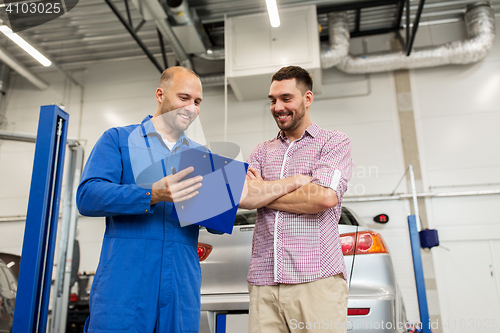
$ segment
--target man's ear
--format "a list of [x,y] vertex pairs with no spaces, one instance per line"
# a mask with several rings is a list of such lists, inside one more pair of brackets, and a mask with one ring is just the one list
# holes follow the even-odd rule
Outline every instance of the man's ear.
[[155,94],[156,100],[160,103],[162,103],[164,96],[164,90],[162,88],[158,87],[156,90]]
[[308,90],[305,94],[304,97],[305,107],[309,107],[312,103],[314,99],[314,95],[313,95],[312,91]]

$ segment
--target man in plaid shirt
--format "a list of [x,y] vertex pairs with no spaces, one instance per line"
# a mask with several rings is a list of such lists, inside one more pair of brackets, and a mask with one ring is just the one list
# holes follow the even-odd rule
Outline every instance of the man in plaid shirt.
[[258,210],[253,240],[251,261],[248,276],[248,283],[250,295],[249,333],[285,332],[345,332],[347,328],[347,305],[348,291],[344,261],[339,237],[338,224],[341,213],[341,202],[353,170],[349,138],[341,132],[322,129],[310,119],[310,107],[314,98],[312,91],[312,79],[309,73],[301,67],[289,66],[281,69],[273,75],[269,95],[271,112],[280,130],[276,138],[259,144],[248,157],[249,169],[244,197],[239,207]]

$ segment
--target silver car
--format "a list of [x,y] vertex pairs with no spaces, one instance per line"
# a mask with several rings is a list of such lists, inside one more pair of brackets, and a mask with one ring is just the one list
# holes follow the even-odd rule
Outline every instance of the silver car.
[[[348,322],[344,324],[348,332],[406,332],[406,314],[402,295],[397,284],[389,251],[381,236],[367,227],[362,220],[347,208],[343,207],[339,228],[348,278],[349,291],[348,308]],[[253,231],[256,218],[256,211],[239,211],[232,234],[216,235],[208,233],[206,229],[201,229],[198,249],[202,274],[201,299],[201,324],[200,333],[239,332],[247,332],[249,298],[246,279],[250,262]]]

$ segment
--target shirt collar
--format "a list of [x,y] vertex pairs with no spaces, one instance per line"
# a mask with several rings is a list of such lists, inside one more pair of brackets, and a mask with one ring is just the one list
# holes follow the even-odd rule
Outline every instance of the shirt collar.
[[[141,125],[143,129],[143,136],[148,136],[152,135],[156,136],[161,139],[161,135],[157,132],[151,120],[152,116],[148,115],[142,120]],[[187,137],[184,132],[182,132],[177,142],[180,142],[179,141],[183,144],[190,146],[191,141]]]
[[[307,132],[310,136],[314,138],[318,135],[320,131],[320,127],[314,122],[312,122],[312,123],[305,131],[299,139],[299,140],[303,138]],[[281,129],[278,133],[277,138],[283,140],[286,138],[284,133]]]

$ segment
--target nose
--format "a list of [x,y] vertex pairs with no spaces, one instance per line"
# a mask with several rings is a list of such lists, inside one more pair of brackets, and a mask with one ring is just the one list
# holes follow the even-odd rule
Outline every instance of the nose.
[[193,102],[187,104],[182,108],[187,111],[191,114],[199,114],[199,106],[198,106]]
[[274,111],[280,111],[284,110],[284,102],[283,104],[280,100],[276,100],[276,101],[272,107],[273,110],[274,108]]

